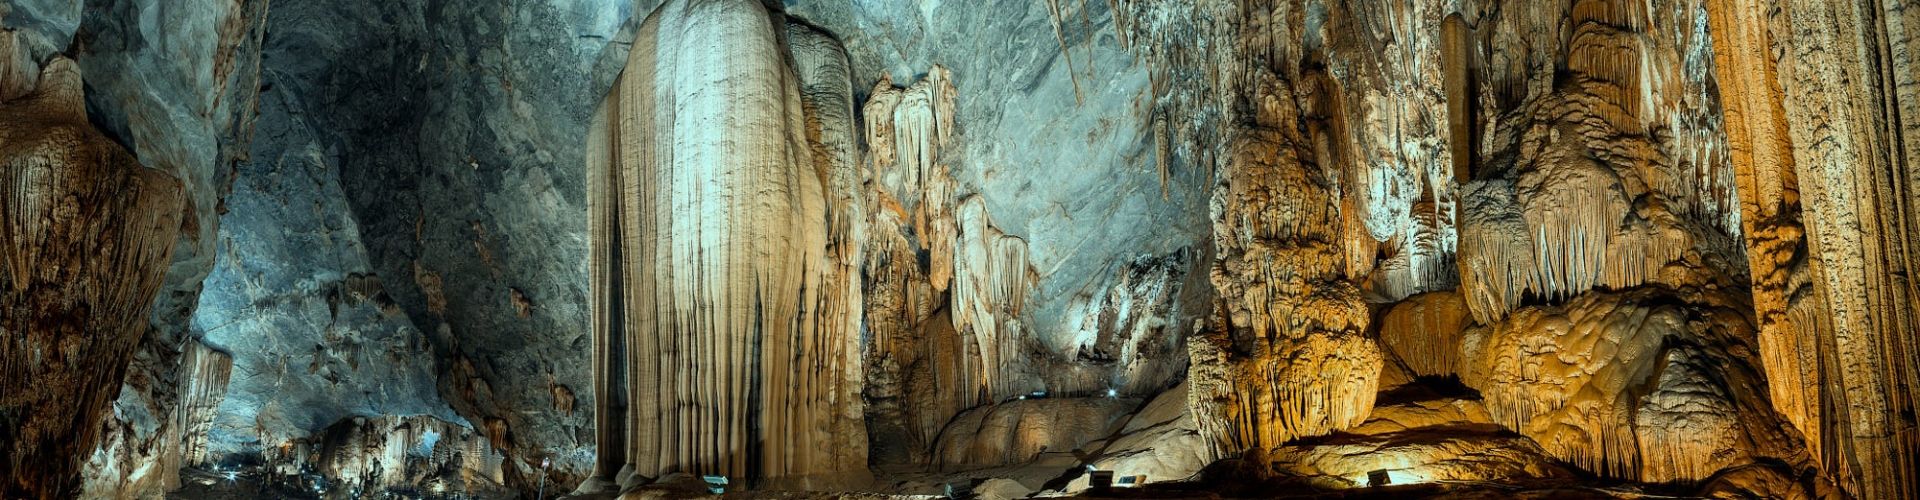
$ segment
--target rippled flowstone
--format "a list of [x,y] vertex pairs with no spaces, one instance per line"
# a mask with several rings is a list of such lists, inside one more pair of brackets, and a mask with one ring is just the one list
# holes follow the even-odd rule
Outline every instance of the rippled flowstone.
[[[0,97],[0,190],[0,309],[0,429],[0,497],[63,498],[79,494],[79,470],[99,438],[100,420],[112,400],[134,348],[147,330],[146,313],[159,288],[182,218],[182,185],[164,172],[143,168],[125,148],[105,136],[87,121],[80,70],[72,60],[57,56],[41,67],[15,51],[13,43],[0,43]],[[23,92],[25,75],[38,75],[30,92]],[[14,33],[0,31],[0,38],[11,39]]]
[[1723,469],[1765,460],[1804,465],[1806,457],[1798,434],[1767,404],[1765,383],[1753,358],[1751,322],[1727,302],[1695,302],[1662,287],[1645,287],[1619,292],[1585,294],[1561,306],[1530,306],[1516,310],[1500,323],[1468,330],[1462,348],[1461,380],[1482,392],[1492,420],[1533,439],[1552,456],[1604,476],[1652,483],[1700,481]]

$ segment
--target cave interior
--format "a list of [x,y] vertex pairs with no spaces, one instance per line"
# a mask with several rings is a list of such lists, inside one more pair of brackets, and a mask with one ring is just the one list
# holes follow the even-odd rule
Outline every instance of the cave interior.
[[1920,6],[1897,0],[0,0],[0,499],[692,498],[1920,498],[1920,38]]

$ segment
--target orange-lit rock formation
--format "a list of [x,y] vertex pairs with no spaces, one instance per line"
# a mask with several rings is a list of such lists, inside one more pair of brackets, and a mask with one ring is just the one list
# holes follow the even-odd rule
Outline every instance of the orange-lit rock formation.
[[[73,61],[57,56],[40,67],[7,42],[0,45],[0,91],[0,206],[0,304],[0,378],[6,386],[0,409],[0,497],[65,498],[79,494],[78,472],[99,438],[101,416],[115,395],[133,349],[147,329],[146,310],[157,292],[181,221],[181,185],[172,176],[144,168],[123,148],[87,123],[80,72]],[[0,32],[0,41],[12,38],[12,32]]]

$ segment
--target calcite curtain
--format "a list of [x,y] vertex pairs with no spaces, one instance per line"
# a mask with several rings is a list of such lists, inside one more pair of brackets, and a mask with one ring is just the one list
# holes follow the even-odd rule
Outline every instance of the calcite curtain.
[[859,259],[849,231],[860,203],[848,197],[856,164],[847,60],[837,42],[806,26],[790,23],[755,0],[677,0],[664,4],[641,25],[623,73],[595,118],[589,143],[593,301],[600,449],[597,480],[617,482],[678,472],[766,479],[807,479],[866,469],[866,441],[859,394]]

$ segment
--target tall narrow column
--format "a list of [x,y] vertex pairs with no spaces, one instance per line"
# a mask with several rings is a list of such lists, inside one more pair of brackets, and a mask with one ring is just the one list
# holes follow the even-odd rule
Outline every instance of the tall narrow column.
[[837,41],[804,26],[794,26],[756,0],[674,0],[653,11],[639,29],[624,72],[599,110],[590,138],[596,362],[600,454],[594,489],[679,472],[733,476],[744,480],[793,479],[803,481],[866,469],[856,359],[860,302],[851,222],[865,203],[854,197],[851,98],[845,56]]

